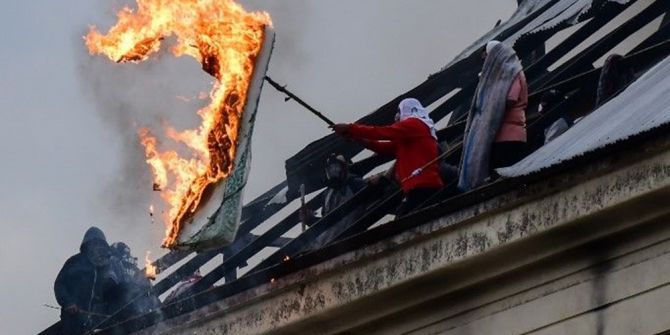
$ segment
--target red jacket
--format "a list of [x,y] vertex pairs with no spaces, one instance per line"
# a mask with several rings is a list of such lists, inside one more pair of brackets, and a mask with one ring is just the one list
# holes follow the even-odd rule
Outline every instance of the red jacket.
[[439,173],[439,166],[437,162],[425,168],[421,174],[415,177],[407,179],[415,170],[422,167],[438,156],[438,143],[431,135],[429,127],[417,118],[409,118],[389,126],[381,126],[377,127],[354,124],[349,125],[349,131],[352,138],[360,140],[369,149],[383,155],[396,157],[396,177],[401,183],[404,194],[416,188],[440,188],[444,186]]

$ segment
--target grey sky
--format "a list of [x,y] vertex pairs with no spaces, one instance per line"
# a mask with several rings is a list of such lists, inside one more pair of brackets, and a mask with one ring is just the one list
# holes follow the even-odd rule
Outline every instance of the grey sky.
[[[65,260],[76,252],[85,229],[93,224],[102,227],[110,241],[126,240],[140,258],[150,249],[155,257],[163,253],[159,248],[163,230],[159,223],[151,225],[146,209],[152,200],[150,176],[136,140],[131,118],[140,123],[156,123],[164,113],[176,118],[180,124],[190,125],[197,104],[180,103],[176,95],[188,96],[209,88],[209,80],[191,59],[174,60],[168,55],[144,65],[116,67],[103,59],[88,57],[81,38],[91,23],[105,29],[114,19],[112,9],[123,3],[117,0],[59,1],[11,1],[0,12],[0,63],[2,67],[0,86],[0,152],[3,158],[0,172],[0,218],[4,233],[0,249],[1,282],[0,289],[0,334],[31,334],[43,329],[58,319],[58,311],[43,308],[42,304],[55,304],[52,287],[56,275]],[[420,82],[445,64],[469,43],[490,29],[498,19],[506,19],[515,8],[516,0],[314,0],[272,1],[250,0],[245,3],[271,12],[277,32],[277,45],[270,71],[273,76],[337,121],[349,121],[367,113]],[[266,87],[261,103],[253,147],[254,160],[247,195],[248,200],[284,178],[284,160],[310,142],[328,132],[322,123]]]

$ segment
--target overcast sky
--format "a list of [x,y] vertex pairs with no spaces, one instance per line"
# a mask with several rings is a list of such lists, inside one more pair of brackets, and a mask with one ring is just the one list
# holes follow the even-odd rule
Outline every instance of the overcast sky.
[[[82,39],[91,23],[105,30],[114,20],[113,13],[123,2],[118,0],[32,1],[7,2],[0,13],[0,65],[3,71],[0,80],[0,209],[3,234],[0,243],[0,334],[34,334],[58,320],[59,312],[41,306],[55,303],[52,283],[65,260],[77,252],[84,231],[92,224],[103,228],[110,242],[125,240],[141,258],[148,249],[156,256],[164,253],[158,248],[164,231],[159,223],[152,224],[145,209],[157,199],[151,192],[151,179],[132,123],[157,127],[160,118],[170,115],[178,125],[193,126],[195,109],[203,102],[182,102],[177,96],[191,97],[209,89],[210,80],[192,59],[174,59],[165,54],[147,64],[118,66],[87,54]],[[510,17],[517,0],[254,0],[245,4],[271,12],[277,32],[277,44],[269,73],[336,121],[348,121],[361,117],[424,80],[444,65],[468,44],[492,28],[497,20]],[[329,133],[322,123],[267,87],[262,97],[253,145],[253,163],[246,199],[251,199],[284,178],[284,160],[311,141]]]

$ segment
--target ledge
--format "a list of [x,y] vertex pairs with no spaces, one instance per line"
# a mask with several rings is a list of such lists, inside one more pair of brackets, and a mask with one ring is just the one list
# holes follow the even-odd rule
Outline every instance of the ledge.
[[434,297],[457,291],[583,244],[653,220],[670,212],[665,203],[670,193],[670,154],[667,141],[658,141],[642,150],[621,152],[600,162],[572,170],[452,213],[378,243],[345,254],[320,264],[260,286],[145,330],[139,334],[213,334],[301,333],[316,329],[322,334],[343,331],[424,302]]

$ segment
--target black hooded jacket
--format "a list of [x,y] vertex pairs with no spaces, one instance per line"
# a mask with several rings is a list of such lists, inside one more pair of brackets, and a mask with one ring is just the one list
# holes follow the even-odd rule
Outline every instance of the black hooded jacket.
[[116,276],[109,265],[97,267],[91,262],[86,254],[86,246],[94,240],[106,241],[104,234],[98,228],[92,227],[86,233],[80,247],[80,252],[67,260],[58,275],[54,285],[55,296],[60,306],[64,309],[75,304],[81,312],[73,315],[63,310],[61,314],[66,332],[73,334],[80,333],[84,328],[93,326],[102,319],[100,315],[108,313],[105,301],[105,293],[111,291],[118,283]]

